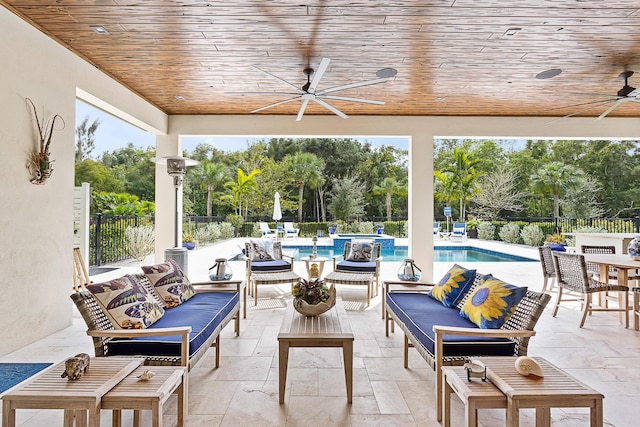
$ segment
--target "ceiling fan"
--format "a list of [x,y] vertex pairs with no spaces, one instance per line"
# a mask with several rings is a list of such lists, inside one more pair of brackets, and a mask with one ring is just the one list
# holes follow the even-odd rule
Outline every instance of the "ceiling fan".
[[[356,102],[379,105],[385,105],[383,101],[341,96],[330,94],[338,91],[387,82],[387,78],[381,78],[354,83],[331,87],[326,89],[318,90],[318,86],[330,63],[330,58],[322,58],[321,62],[317,70],[307,67],[302,71],[307,78],[307,82],[302,86],[298,87],[254,65],[251,67],[267,76],[276,80],[284,84],[295,91],[294,93],[284,93],[290,95],[296,95],[290,98],[250,111],[254,113],[289,102],[301,100],[302,102],[295,121],[301,121],[308,103],[312,101],[317,103],[345,120],[348,116],[327,102],[325,100],[336,100]],[[268,92],[277,94],[279,92]]]
[[590,107],[563,117],[570,117],[612,102],[614,103],[595,120],[601,120],[609,114],[622,103],[629,102],[640,102],[640,90],[633,87],[628,84],[628,80],[634,73],[634,71],[624,71],[617,76],[625,81],[624,85],[617,93],[617,95],[599,94],[592,94],[592,95],[605,97],[609,99],[594,101],[574,105],[574,106],[587,105],[593,105]]

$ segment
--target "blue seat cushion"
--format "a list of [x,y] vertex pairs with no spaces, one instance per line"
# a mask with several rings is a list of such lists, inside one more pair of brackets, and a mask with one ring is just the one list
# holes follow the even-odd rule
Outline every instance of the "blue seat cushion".
[[[386,302],[388,306],[406,326],[422,345],[433,355],[435,354],[435,334],[433,330],[433,325],[439,325],[457,327],[474,328],[480,330],[474,323],[461,317],[457,308],[449,308],[426,294],[421,293],[389,292],[386,297]],[[444,356],[513,356],[515,345],[514,341],[504,338],[497,338],[449,335],[445,334],[443,338]]]
[[[181,326],[191,326],[192,330],[189,336],[189,357],[196,353],[239,302],[239,294],[235,292],[204,292],[197,293],[190,299],[181,305],[165,310],[165,315],[148,329],[161,328],[169,328]],[[119,355],[124,356],[140,355],[151,356],[179,356],[181,348],[181,336],[162,336],[160,337],[145,337],[110,341],[108,345],[108,355],[113,356]]]
[[267,272],[276,271],[291,270],[291,263],[287,261],[283,260],[273,260],[269,261],[251,261],[251,272]]
[[340,262],[336,264],[336,270],[342,271],[359,272],[365,272],[376,273],[376,262],[374,261],[369,262],[363,261],[345,261]]

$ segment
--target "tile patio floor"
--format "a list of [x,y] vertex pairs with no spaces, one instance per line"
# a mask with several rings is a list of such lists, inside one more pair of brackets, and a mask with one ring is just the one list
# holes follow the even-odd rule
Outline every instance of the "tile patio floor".
[[[265,286],[260,289],[258,306],[249,301],[247,319],[242,320],[242,334],[236,338],[231,324],[223,330],[220,369],[214,369],[214,352],[210,351],[189,373],[189,407],[188,426],[366,426],[438,426],[435,416],[434,372],[414,350],[410,350],[410,367],[404,370],[402,360],[402,331],[385,338],[380,311],[380,296],[373,298],[370,306],[366,307],[366,294],[362,288],[339,285],[338,294],[344,301],[355,335],[353,405],[347,405],[340,349],[291,349],[285,405],[278,405],[278,375],[277,336],[285,306],[291,297],[286,286]],[[584,329],[578,329],[579,306],[561,309],[556,319],[551,316],[555,295],[537,325],[537,336],[531,339],[529,354],[544,357],[605,395],[604,404],[605,426],[640,426],[640,333],[621,326],[616,313],[597,313],[587,319]],[[81,351],[93,354],[93,344],[85,334],[86,326],[76,311],[72,326],[2,358],[0,362],[58,362]],[[471,267],[518,285],[540,290],[542,283],[540,263],[505,263],[464,263],[465,267]],[[206,280],[208,268],[216,257],[230,257],[239,252],[243,240],[234,240],[189,252],[189,276],[193,281]],[[62,411],[33,410],[18,411],[18,425],[28,427],[62,425]],[[552,426],[589,426],[587,411],[582,409],[552,409]],[[465,243],[537,259],[537,249],[468,239]],[[480,412],[480,425],[486,427],[504,425],[504,410],[485,410]],[[139,272],[140,263],[127,263],[117,270],[91,277],[95,281],[107,280],[131,272]],[[452,402],[452,426],[464,425],[462,406],[455,397]],[[384,262],[382,278],[393,280],[400,262]],[[176,424],[175,403],[170,402],[164,416],[165,425],[172,426]],[[521,426],[535,426],[533,410],[521,410]],[[450,267],[452,263],[434,263],[433,275],[436,280]],[[243,278],[244,262],[233,262],[234,278]],[[102,411],[102,426],[112,425],[110,412]],[[305,274],[303,262],[296,263],[296,273]],[[125,411],[125,425],[131,425],[131,411]],[[143,415],[143,425],[150,425],[149,413]]]

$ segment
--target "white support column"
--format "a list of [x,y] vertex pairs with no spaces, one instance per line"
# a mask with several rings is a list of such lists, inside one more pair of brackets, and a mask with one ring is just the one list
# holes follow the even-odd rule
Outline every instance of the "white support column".
[[412,135],[409,145],[409,192],[410,196],[408,200],[408,238],[409,257],[414,259],[416,263],[422,270],[421,282],[433,282],[433,261],[434,257],[433,246],[433,232],[432,228],[434,213],[433,188],[434,184],[433,173],[433,150],[434,140],[433,135],[417,132]]

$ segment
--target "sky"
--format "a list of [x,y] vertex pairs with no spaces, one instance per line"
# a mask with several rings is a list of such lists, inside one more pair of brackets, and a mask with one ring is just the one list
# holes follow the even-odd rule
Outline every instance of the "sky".
[[[120,119],[79,100],[76,103],[76,128],[87,116],[89,117],[88,126],[90,126],[96,118],[100,119],[100,123],[94,135],[95,145],[90,157],[95,159],[101,156],[104,152],[126,147],[130,143],[139,148],[155,147],[155,135],[149,132],[144,131]],[[269,136],[252,137],[247,136],[239,137],[189,137],[183,139],[183,149],[192,152],[197,145],[201,143],[208,144],[227,152],[245,150],[253,141],[268,140]],[[371,137],[350,137],[363,142],[367,141],[374,147],[389,145],[402,149],[408,149],[408,139],[404,137],[387,137],[383,138]]]

